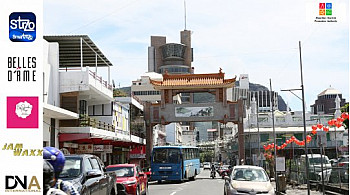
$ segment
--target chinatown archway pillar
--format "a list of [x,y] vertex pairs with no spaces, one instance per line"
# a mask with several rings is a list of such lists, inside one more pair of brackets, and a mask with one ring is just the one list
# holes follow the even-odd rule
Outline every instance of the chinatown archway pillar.
[[151,153],[153,146],[153,126],[151,122],[151,116],[150,118],[151,111],[150,113],[151,103],[149,102],[145,102],[145,106],[144,113],[145,118],[146,134],[146,161],[148,166],[150,166],[151,158]]

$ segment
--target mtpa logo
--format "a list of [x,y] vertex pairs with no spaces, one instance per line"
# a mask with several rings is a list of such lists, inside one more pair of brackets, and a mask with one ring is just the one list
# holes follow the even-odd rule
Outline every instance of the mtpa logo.
[[332,15],[332,3],[319,3],[319,15]]
[[[12,176],[13,175],[6,175],[5,178],[5,192],[41,192],[41,188],[37,178],[36,176],[32,176],[30,179],[29,177],[25,175],[21,177],[16,175]],[[29,184],[28,182],[29,180]]]
[[7,97],[7,128],[38,128],[38,97]]
[[33,42],[36,38],[36,17],[34,13],[30,12],[14,12],[10,14],[9,19],[9,39],[13,42]]

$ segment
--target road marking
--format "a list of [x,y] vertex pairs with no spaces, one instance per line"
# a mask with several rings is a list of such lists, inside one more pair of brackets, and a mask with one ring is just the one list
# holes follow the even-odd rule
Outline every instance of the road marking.
[[176,190],[175,192],[173,192],[169,195],[172,195],[176,194]]

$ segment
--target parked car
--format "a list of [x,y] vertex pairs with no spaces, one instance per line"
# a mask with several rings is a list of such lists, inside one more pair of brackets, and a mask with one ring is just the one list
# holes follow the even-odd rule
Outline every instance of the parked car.
[[[309,178],[311,180],[317,180],[318,175],[321,171],[321,161],[323,165],[323,171],[330,169],[332,169],[332,166],[327,156],[323,155],[322,154],[322,159],[320,154],[308,154],[308,156],[309,164],[308,162]],[[299,167],[300,165],[300,169],[303,173],[304,174],[300,175],[301,179],[302,182],[303,180],[305,184],[306,182],[306,177],[307,179],[305,172],[304,173],[306,166],[306,157],[305,155],[301,155],[300,162]]]
[[65,155],[65,165],[58,179],[71,182],[82,195],[93,195],[97,194],[102,195],[117,195],[116,186],[116,177],[115,173],[108,173],[105,171],[105,167],[102,161],[96,156],[88,154],[84,154],[80,155]]
[[147,176],[148,181],[152,180],[151,179],[151,168],[149,167],[145,168],[143,168],[144,175],[145,173]]
[[210,162],[204,162],[203,164],[203,168],[204,170],[207,169],[211,169],[211,165]]
[[349,168],[349,155],[341,155],[338,159],[337,163],[336,163],[338,167],[344,167]]
[[[328,169],[323,171],[324,182],[329,183],[339,183],[340,181],[343,183],[349,183],[349,169],[344,167],[335,167],[332,169]],[[317,179],[320,183],[322,180],[322,173],[321,171],[318,175]]]
[[266,172],[263,168],[256,166],[240,165],[234,167],[230,176],[226,176],[225,179],[224,191],[224,195],[247,194],[276,194],[273,187]]
[[147,175],[143,172],[141,170],[139,166],[134,164],[119,164],[115,165],[110,165],[106,167],[106,170],[111,172],[115,172],[117,180],[116,179],[118,195],[134,195],[147,194],[148,189],[148,180]]

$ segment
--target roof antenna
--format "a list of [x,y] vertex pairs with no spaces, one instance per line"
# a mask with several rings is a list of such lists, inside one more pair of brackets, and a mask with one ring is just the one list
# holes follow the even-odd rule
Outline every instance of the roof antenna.
[[186,0],[184,0],[184,19],[185,29],[183,30],[186,30]]

